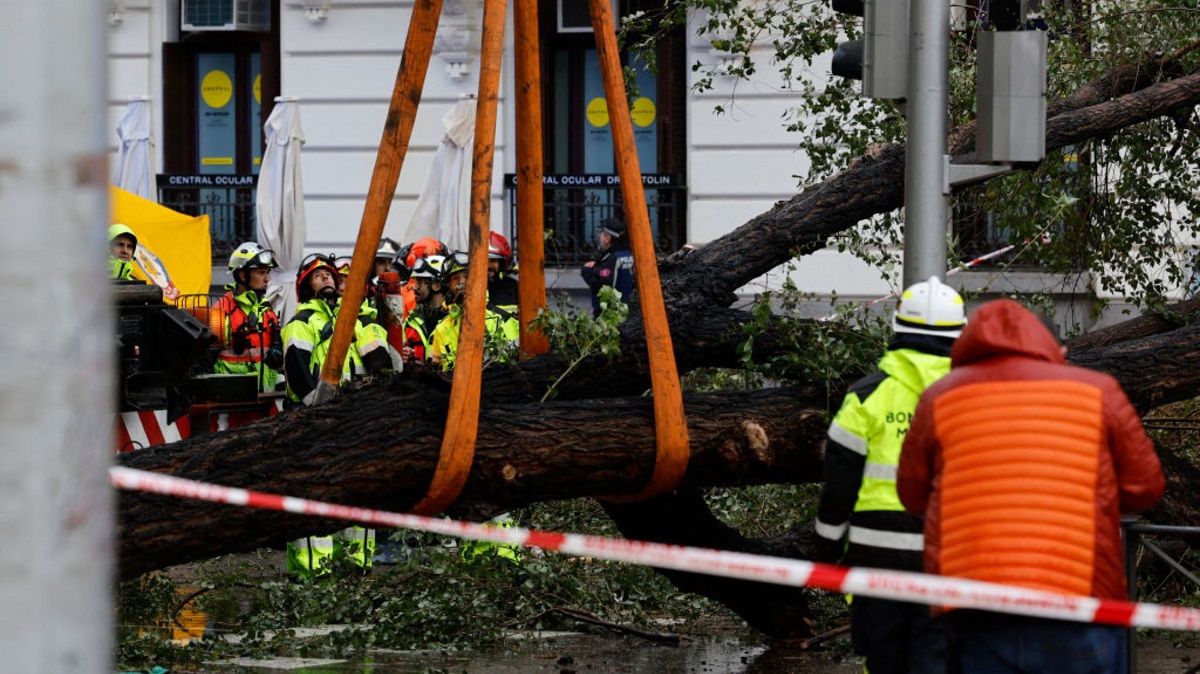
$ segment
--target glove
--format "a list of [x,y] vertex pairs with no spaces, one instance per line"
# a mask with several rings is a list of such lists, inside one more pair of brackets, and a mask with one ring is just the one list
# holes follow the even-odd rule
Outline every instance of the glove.
[[248,332],[246,330],[244,326],[233,334],[232,337],[231,349],[234,353],[239,354],[243,353],[249,346]]
[[284,362],[283,351],[276,345],[273,346],[267,350],[264,356],[263,362],[267,367],[277,371],[283,368]]
[[813,561],[821,563],[831,564],[835,564],[843,557],[844,547],[842,540],[832,540],[814,535],[812,548],[813,552]]

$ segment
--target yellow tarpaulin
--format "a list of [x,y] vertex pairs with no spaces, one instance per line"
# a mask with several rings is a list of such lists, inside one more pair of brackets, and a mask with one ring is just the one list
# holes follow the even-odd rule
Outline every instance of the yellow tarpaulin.
[[135,255],[134,276],[163,288],[164,299],[173,301],[180,295],[208,293],[211,282],[211,252],[209,216],[189,216],[110,185],[110,210],[112,223],[122,223],[130,227],[139,239]]

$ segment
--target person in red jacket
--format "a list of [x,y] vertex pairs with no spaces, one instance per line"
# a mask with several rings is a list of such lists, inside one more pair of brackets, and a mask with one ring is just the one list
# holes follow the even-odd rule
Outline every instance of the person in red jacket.
[[[979,307],[951,351],[951,372],[924,392],[902,447],[897,488],[906,511],[924,517],[924,567],[927,572],[1068,594],[1111,599],[1127,599],[1119,525],[1121,515],[1136,513],[1155,505],[1165,488],[1160,463],[1131,403],[1113,377],[1065,363],[1065,350],[1036,316],[1012,300],[997,300]],[[964,672],[1125,672],[1125,634],[1121,628],[956,610],[948,614]]]

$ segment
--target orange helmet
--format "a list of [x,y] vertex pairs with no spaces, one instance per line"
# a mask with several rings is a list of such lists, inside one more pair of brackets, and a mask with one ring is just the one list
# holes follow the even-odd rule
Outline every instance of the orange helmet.
[[443,242],[433,237],[426,237],[417,240],[401,248],[394,261],[394,265],[410,271],[415,267],[417,260],[432,255],[448,255],[449,251]]
[[309,279],[318,269],[325,269],[336,278],[339,273],[334,256],[314,253],[307,256],[302,260],[298,270],[295,285],[297,296],[301,302],[307,301],[312,298],[312,291],[308,286]]

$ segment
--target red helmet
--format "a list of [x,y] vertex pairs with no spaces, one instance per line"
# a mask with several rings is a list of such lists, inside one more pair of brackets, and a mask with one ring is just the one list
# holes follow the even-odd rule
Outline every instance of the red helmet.
[[337,280],[339,272],[334,256],[314,253],[307,256],[302,260],[298,270],[295,285],[297,296],[302,303],[312,298],[312,292],[308,285],[309,278],[319,269],[325,269]]
[[501,271],[505,271],[512,266],[512,249],[507,239],[499,232],[491,231],[489,238],[489,244],[488,255],[489,259],[496,259],[501,261]]

